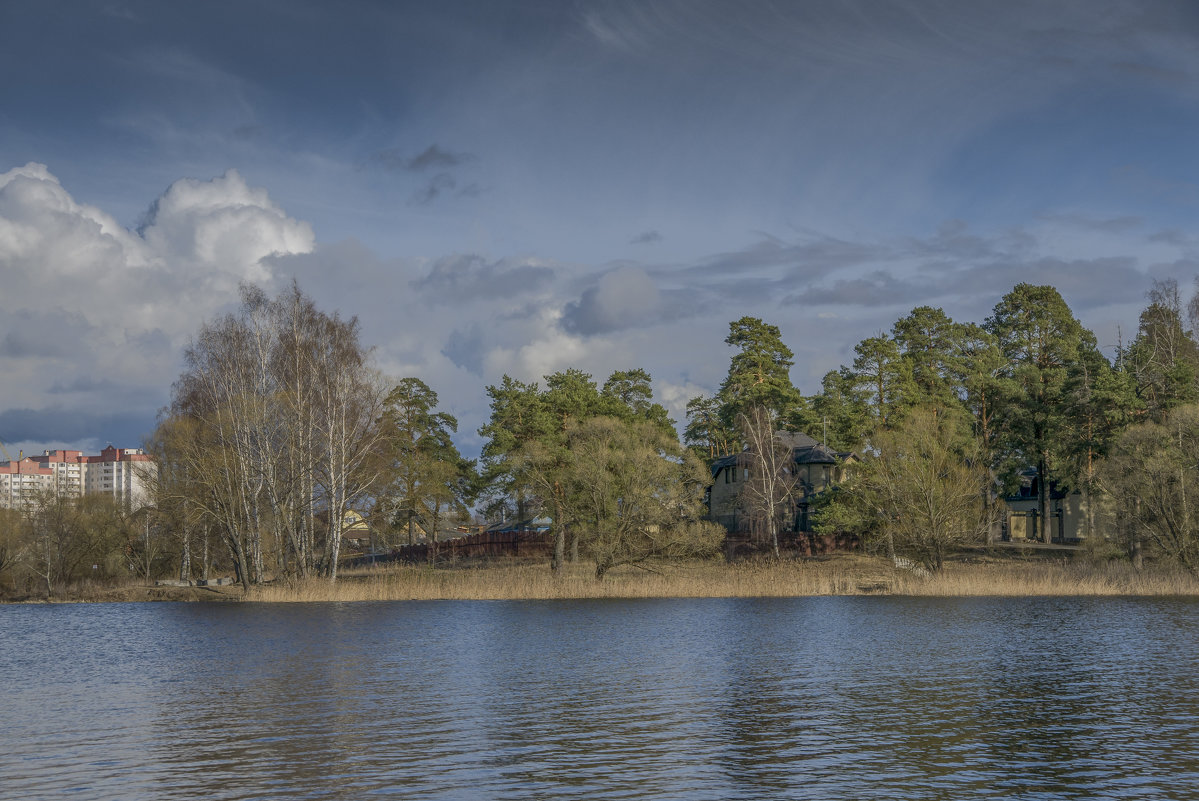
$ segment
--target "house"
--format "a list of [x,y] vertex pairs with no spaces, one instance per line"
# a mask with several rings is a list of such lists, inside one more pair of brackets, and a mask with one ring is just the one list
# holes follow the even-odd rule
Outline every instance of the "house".
[[365,517],[355,509],[347,509],[344,515],[342,529],[342,542],[354,549],[365,552],[371,550],[371,529]]
[[[791,448],[796,487],[794,498],[794,515],[783,524],[786,532],[810,532],[809,504],[815,495],[844,480],[846,468],[857,459],[852,452],[836,452],[806,434],[795,432],[778,432],[776,436],[781,443]],[[751,522],[741,503],[741,490],[749,476],[749,467],[744,453],[736,453],[718,459],[711,463],[712,483],[708,497],[709,519],[719,523],[731,534],[743,534],[750,531]]]
[[1049,518],[1047,527],[1040,519],[1039,486],[1035,469],[1029,468],[1021,472],[1019,486],[1016,491],[1004,498],[1005,507],[1002,534],[1003,540],[1017,542],[1044,542],[1066,544],[1077,544],[1086,539],[1088,527],[1088,511],[1086,498],[1077,490],[1068,492],[1059,488],[1056,482],[1049,482]]

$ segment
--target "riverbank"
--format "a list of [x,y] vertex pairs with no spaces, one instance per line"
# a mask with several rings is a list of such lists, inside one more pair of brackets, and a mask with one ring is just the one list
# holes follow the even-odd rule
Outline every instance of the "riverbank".
[[0,596],[0,603],[102,603],[171,602],[237,602],[245,599],[241,586],[204,587],[159,586],[133,582],[119,585],[104,585],[90,582],[86,584],[64,587],[49,599],[43,594],[12,594]]
[[[693,597],[791,597],[836,595],[967,596],[1199,596],[1199,582],[1184,571],[1158,564],[1136,572],[1128,563],[999,553],[972,554],[949,561],[941,574],[930,576],[892,566],[886,560],[857,553],[844,553],[804,560],[745,560],[729,564],[717,561],[668,562],[614,570],[598,583],[589,564],[568,565],[563,576],[553,577],[544,561],[431,568],[405,565],[348,571],[335,583],[317,579],[300,582],[274,582],[243,592],[240,586],[206,587],[163,587],[132,584],[118,587],[87,586],[67,589],[50,602],[243,601],[279,603],[417,600],[530,600]],[[45,598],[17,597],[8,602],[40,602]]]
[[1126,564],[1002,556],[975,557],[949,562],[941,574],[927,577],[915,571],[895,568],[884,559],[857,554],[837,554],[808,560],[749,560],[730,563],[701,561],[652,565],[649,570],[625,567],[596,582],[588,564],[570,565],[560,579],[552,576],[544,563],[451,569],[405,566],[343,576],[335,585],[325,581],[269,585],[252,589],[247,600],[270,602],[420,600],[532,600],[683,597],[789,597],[843,595],[970,596],[1156,596],[1199,595],[1199,582],[1184,572],[1159,566],[1138,572]]

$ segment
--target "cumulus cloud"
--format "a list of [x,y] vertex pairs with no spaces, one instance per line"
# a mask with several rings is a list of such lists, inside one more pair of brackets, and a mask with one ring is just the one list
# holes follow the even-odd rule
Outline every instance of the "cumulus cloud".
[[[177,370],[180,348],[204,320],[235,299],[239,281],[268,282],[273,278],[269,257],[312,250],[315,236],[308,225],[286,216],[271,200],[265,190],[250,187],[235,170],[209,181],[186,179],[175,182],[151,205],[137,231],[129,231],[96,207],[78,203],[44,164],[29,164],[0,174],[0,272],[5,286],[0,298],[0,368],[8,378],[5,402],[29,413],[13,421],[38,419],[46,395],[70,389],[69,397],[79,405],[48,411],[49,419],[93,409],[111,409],[115,396],[124,404],[122,415],[89,413],[88,419],[116,426],[134,418],[142,421],[138,430],[119,432],[124,441],[142,434],[165,398]],[[6,438],[21,439],[22,431],[5,431]],[[125,390],[116,396],[105,389],[115,385]]]
[[566,331],[584,336],[605,333],[629,327],[647,325],[658,321],[659,291],[653,280],[643,268],[630,266],[604,273],[596,284],[584,290],[579,300],[568,303],[563,311],[562,326]]

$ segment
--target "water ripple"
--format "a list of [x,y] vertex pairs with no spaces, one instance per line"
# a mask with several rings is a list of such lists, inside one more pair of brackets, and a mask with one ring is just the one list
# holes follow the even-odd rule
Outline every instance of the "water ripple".
[[398,603],[284,606],[126,605],[0,607],[0,677],[7,694],[0,712],[0,795],[13,798],[228,799],[760,799],[1165,798],[1190,796],[1199,784],[1199,607],[1192,600],[819,598],[497,603]]

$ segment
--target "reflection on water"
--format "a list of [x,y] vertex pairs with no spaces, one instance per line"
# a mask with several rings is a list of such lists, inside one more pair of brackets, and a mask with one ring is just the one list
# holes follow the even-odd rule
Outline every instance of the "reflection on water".
[[0,607],[0,796],[16,798],[159,799],[403,798],[590,799],[1162,798],[1191,796],[1199,783],[1199,604],[1189,600],[816,598],[553,602],[473,602],[286,605],[69,605]]

